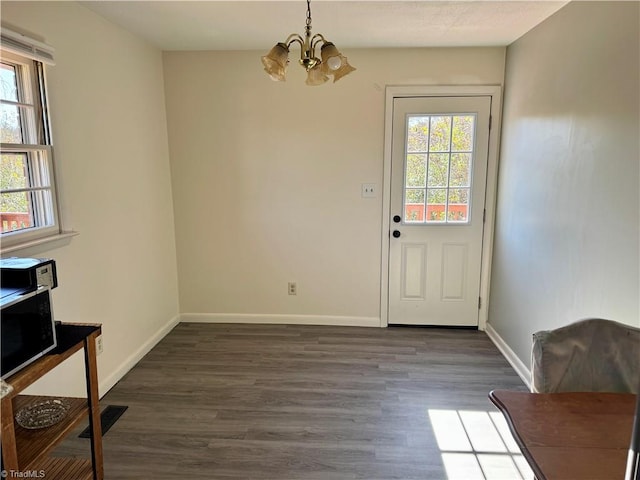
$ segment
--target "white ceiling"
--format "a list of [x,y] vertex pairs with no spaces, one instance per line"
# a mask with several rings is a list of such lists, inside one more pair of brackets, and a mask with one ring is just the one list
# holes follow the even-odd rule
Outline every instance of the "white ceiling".
[[[567,1],[494,1],[471,0],[463,1],[346,1],[312,0],[313,33],[321,33],[340,48],[486,46],[504,46],[511,43],[566,4]],[[304,34],[306,14],[305,0],[269,1],[237,1],[94,1],[82,2],[86,7],[164,50],[267,50],[278,41],[284,41],[290,33]]]

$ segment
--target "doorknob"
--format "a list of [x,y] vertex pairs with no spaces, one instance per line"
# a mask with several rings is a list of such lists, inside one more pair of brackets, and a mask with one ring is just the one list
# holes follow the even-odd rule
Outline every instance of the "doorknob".
[[395,215],[393,218],[393,222],[398,223],[401,221],[401,217],[399,215]]
[[399,238],[401,236],[401,232],[398,230],[394,230],[392,233],[393,237],[395,238]]

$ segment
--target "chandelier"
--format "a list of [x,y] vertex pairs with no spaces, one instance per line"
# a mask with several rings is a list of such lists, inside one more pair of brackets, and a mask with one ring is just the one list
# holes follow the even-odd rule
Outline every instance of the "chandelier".
[[[334,83],[356,69],[347,62],[347,58],[340,53],[333,43],[328,41],[319,33],[312,35],[310,0],[307,0],[307,14],[304,38],[296,33],[289,35],[285,42],[279,42],[261,59],[267,73],[273,81],[285,81],[286,69],[289,62],[288,56],[290,47],[294,42],[300,45],[301,53],[299,62],[307,71],[306,84],[312,86],[320,85],[326,82],[332,75]],[[320,58],[316,57],[316,49],[320,44]]]

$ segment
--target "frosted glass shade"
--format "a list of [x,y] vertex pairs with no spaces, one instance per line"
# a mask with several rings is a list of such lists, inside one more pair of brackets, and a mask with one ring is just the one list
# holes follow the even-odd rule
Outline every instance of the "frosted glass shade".
[[318,64],[309,70],[306,82],[305,81],[306,85],[313,86],[321,85],[322,84],[329,80],[329,78],[324,72],[321,66],[323,64]]
[[274,81],[286,81],[286,68],[288,64],[288,58],[289,50],[285,43],[277,43],[269,52],[269,53],[261,58],[265,70]]
[[340,68],[333,72],[334,83],[339,80],[339,79],[356,70],[356,68],[351,66],[348,62],[346,57],[340,54],[341,64]]
[[331,73],[341,67],[341,54],[332,42],[327,42],[322,45],[321,50],[321,59],[326,73]]

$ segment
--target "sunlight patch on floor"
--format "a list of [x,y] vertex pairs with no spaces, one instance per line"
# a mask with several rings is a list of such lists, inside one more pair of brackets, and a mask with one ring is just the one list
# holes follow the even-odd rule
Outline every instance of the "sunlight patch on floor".
[[447,474],[448,480],[533,480],[534,476],[511,434],[503,416],[497,412],[430,409],[428,414]]

